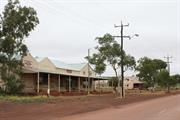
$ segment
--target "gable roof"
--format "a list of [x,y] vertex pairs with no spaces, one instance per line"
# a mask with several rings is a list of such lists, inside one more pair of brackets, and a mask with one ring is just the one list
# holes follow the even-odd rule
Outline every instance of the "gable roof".
[[44,58],[45,60],[45,57],[41,57],[35,56],[37,57],[33,57],[35,58],[37,62],[41,62]]
[[[70,64],[63,62],[59,60],[48,58],[54,65],[55,67],[65,69],[74,70],[79,71],[86,65],[88,64],[86,63],[78,63]],[[38,63],[39,62],[40,62],[47,58],[48,57],[44,58],[46,57],[36,57],[38,56],[34,57]]]
[[68,64],[66,63],[58,60],[50,59],[53,64],[58,68],[60,68],[67,69],[80,71],[86,64],[87,63],[82,63]]

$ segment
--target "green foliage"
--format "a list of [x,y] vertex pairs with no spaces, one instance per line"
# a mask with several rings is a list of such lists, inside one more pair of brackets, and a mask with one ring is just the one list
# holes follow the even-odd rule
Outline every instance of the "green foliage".
[[164,69],[165,70],[160,71],[156,77],[157,81],[159,86],[164,87],[166,88],[170,86],[171,81],[170,76],[168,71]]
[[22,81],[23,80],[21,80],[16,77],[14,77],[16,76],[12,74],[5,79],[6,91],[5,92],[9,94],[17,94],[21,92],[24,87],[24,85]]
[[111,65],[116,74],[117,74],[117,70],[121,65],[121,58],[122,54],[124,56],[124,60],[123,63],[127,70],[129,68],[133,68],[134,65],[135,67],[135,61],[134,57],[125,54],[125,51],[121,51],[121,47],[119,43],[113,39],[115,38],[109,34],[105,34],[103,37],[99,37],[95,39],[98,40],[99,45],[95,48],[98,50],[99,54],[99,55],[103,56],[105,60],[104,61],[106,65]]
[[178,79],[178,75],[176,75],[170,76],[168,71],[166,70],[161,70],[157,76],[158,85],[163,88],[167,88],[168,92],[169,92],[171,87],[176,87],[178,83],[179,77]]
[[5,83],[6,89],[7,92],[14,93],[19,91],[22,87],[20,80],[20,76],[22,72],[22,68],[23,64],[22,63],[22,59],[26,54],[28,50],[26,45],[24,43],[24,38],[28,37],[30,33],[35,27],[39,22],[36,12],[33,8],[29,7],[21,6],[18,0],[8,0],[8,4],[5,6],[4,11],[0,16],[0,72],[1,76]]
[[178,74],[170,76],[170,79],[173,81],[169,84],[172,86],[176,86],[175,87],[179,85],[180,85],[180,75]]
[[4,91],[3,87],[0,87],[0,96],[2,96],[6,95],[5,91]]
[[166,62],[159,59],[155,59],[153,60],[155,67],[155,69],[158,70],[166,69],[167,65],[167,63]]
[[109,85],[113,87],[114,87],[115,91],[118,86],[118,79],[115,77],[111,77],[108,81]]
[[[91,64],[95,66],[95,70],[98,74],[102,74],[105,71],[106,67],[106,66],[110,65],[113,69],[115,73],[116,78],[114,80],[115,82],[113,83],[116,88],[119,83],[120,85],[118,74],[118,70],[120,67],[122,62],[125,68],[125,70],[131,69],[132,70],[135,66],[136,63],[134,57],[130,56],[131,55],[126,55],[125,51],[121,51],[121,47],[119,43],[115,40],[113,36],[109,34],[105,34],[105,35],[101,37],[97,37],[96,39],[98,42],[98,46],[95,47],[95,48],[97,51],[97,53],[92,55],[91,57],[86,57],[89,61]],[[122,54],[124,56],[124,60],[122,61],[121,62],[121,58]],[[111,81],[113,82],[113,80]]]
[[156,77],[160,71],[164,70],[166,67],[167,66],[166,62],[163,61],[158,59],[151,59],[147,57],[145,57],[141,58],[138,62],[138,67],[137,65],[136,69],[139,73],[137,75],[140,79],[141,80],[144,82],[146,87],[148,88],[149,87],[153,87],[154,89],[156,82],[157,84]]
[[[102,37],[97,37],[96,39],[98,42],[98,46],[96,48],[98,51],[99,52],[95,54],[94,53],[92,57],[86,57],[89,61],[91,64],[95,65],[95,70],[97,70],[97,74],[98,73],[102,74],[105,70],[105,68],[107,65],[111,65],[117,76],[117,68],[118,70],[121,64],[121,56],[124,55],[124,60],[123,62],[126,69],[133,68],[134,68],[135,64],[135,60],[134,57],[130,56],[131,55],[126,55],[124,51],[121,51],[121,47],[119,43],[113,39],[115,38],[109,34],[106,34]],[[101,70],[102,68],[102,72]]]
[[92,66],[93,64],[95,68],[94,69],[95,72],[100,75],[104,72],[106,68],[106,64],[104,63],[105,59],[105,57],[99,54],[93,54],[91,58],[91,56],[87,57],[86,58]]
[[104,59],[105,57],[107,63],[111,65],[113,69],[114,70],[116,71],[120,65],[121,61],[121,55],[124,54],[121,50],[120,46],[114,39],[110,34],[106,34],[102,37],[98,37],[97,39],[99,44],[96,48],[98,51],[100,55],[104,56]]
[[124,63],[123,63],[125,67],[125,71],[129,69],[131,70],[135,69],[136,65],[136,62],[134,57],[130,55],[126,55],[124,58]]

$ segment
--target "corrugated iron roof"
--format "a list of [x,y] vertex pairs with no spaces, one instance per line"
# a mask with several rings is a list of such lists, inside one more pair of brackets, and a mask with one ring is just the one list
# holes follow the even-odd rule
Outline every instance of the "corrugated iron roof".
[[50,59],[53,64],[58,68],[70,69],[71,70],[77,70],[78,71],[82,69],[87,63],[82,63],[68,64],[66,63],[58,60]]
[[[79,71],[88,63],[78,63],[70,64],[63,62],[62,61],[50,58],[47,58],[58,68],[67,69],[71,70],[75,70]],[[34,57],[38,63],[39,62],[40,62],[46,58],[44,57]]]

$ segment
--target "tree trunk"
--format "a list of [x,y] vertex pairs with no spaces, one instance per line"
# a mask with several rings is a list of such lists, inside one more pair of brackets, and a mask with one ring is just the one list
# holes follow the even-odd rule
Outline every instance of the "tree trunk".
[[[98,79],[99,85],[99,97],[101,94],[101,90],[100,83],[100,79]],[[102,76],[100,75],[99,75],[100,77]]]
[[170,86],[168,86],[167,89],[167,93],[170,93]]
[[122,97],[120,91],[120,80],[117,73],[117,70],[114,68],[115,73],[116,77],[116,78],[118,81],[118,88],[117,86],[118,90],[116,88],[116,92],[117,96],[118,96]]

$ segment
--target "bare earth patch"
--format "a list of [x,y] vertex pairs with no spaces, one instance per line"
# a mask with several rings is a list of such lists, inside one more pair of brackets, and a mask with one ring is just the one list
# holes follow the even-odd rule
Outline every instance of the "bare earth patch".
[[107,94],[99,96],[97,95],[83,96],[63,97],[58,97],[58,99],[54,99],[50,101],[44,102],[34,102],[26,103],[14,102],[10,102],[0,101],[0,120],[50,120],[54,118],[61,118],[65,116],[76,114],[93,111],[106,108],[115,107],[119,107],[122,105],[148,100],[161,97],[179,94],[180,92],[174,92],[176,93],[163,94],[159,93],[149,94],[144,93],[138,94],[128,94],[126,98],[125,99],[121,99],[117,98],[114,94]]

